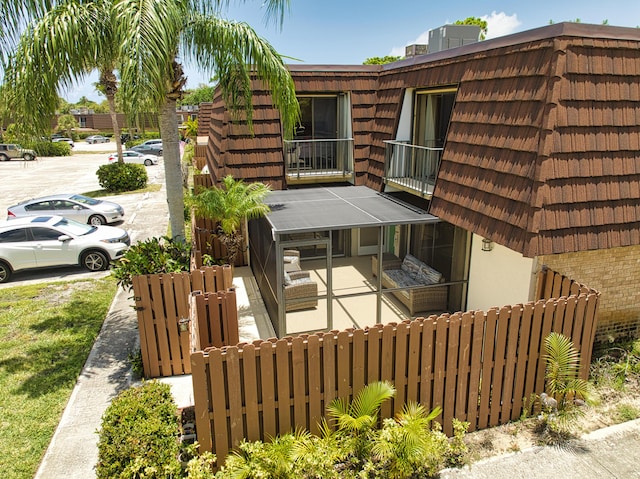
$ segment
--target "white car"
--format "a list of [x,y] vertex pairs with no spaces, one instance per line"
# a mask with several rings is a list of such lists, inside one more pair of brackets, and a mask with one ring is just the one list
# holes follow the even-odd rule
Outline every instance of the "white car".
[[[125,163],[133,163],[142,164],[146,166],[157,165],[158,163],[158,158],[156,155],[144,154],[131,150],[123,151],[123,159]],[[118,161],[118,157],[117,153],[112,153],[108,159],[109,163],[114,163]]]
[[55,138],[51,141],[56,142],[64,142],[68,143],[71,147],[72,148],[74,147],[74,143],[72,139],[71,138],[61,137],[59,138]]
[[111,262],[122,256],[130,245],[130,237],[124,229],[108,226],[94,226],[81,223],[59,216],[46,215],[26,217],[0,222],[0,283],[8,281],[14,272],[28,269],[80,265],[91,271],[99,271],[107,269]]
[[78,221],[94,225],[101,225],[118,222],[124,219],[124,208],[117,203],[93,198],[78,194],[56,194],[23,201],[7,208],[7,220],[25,216],[44,215],[54,215],[63,216]]
[[86,143],[91,144],[103,143],[107,143],[110,142],[110,138],[100,135],[93,135],[89,136],[85,139]]

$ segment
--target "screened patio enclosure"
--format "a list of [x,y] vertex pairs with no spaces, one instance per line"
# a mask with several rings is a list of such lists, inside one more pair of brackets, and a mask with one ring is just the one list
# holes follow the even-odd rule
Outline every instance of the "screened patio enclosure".
[[[397,236],[402,228],[413,225],[436,225],[441,220],[425,211],[386,194],[377,192],[365,186],[336,186],[272,191],[265,200],[272,210],[265,218],[249,221],[250,264],[275,331],[278,337],[299,333],[356,327],[383,322],[383,300],[395,292],[412,288],[386,284],[383,288],[382,273],[383,265],[394,258],[398,251]],[[339,313],[348,315],[350,324],[338,321]],[[347,276],[345,264],[361,276]],[[360,321],[359,314],[368,314],[367,320]]]

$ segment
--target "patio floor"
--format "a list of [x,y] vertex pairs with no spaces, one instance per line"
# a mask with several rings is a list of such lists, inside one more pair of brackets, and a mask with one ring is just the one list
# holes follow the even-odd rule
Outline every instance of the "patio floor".
[[[376,296],[377,278],[372,275],[371,256],[364,256],[333,259],[333,324],[327,325],[327,299],[319,299],[318,308],[291,312],[287,313],[286,324],[286,335],[321,330],[341,330],[349,328],[361,328],[376,324]],[[407,308],[391,294],[383,294],[382,300],[381,323],[398,322],[411,318]],[[325,260],[302,260],[301,265],[302,269],[312,272],[310,277],[318,283],[318,292],[320,296],[327,294],[327,283],[326,264]],[[347,296],[360,293],[368,293],[363,296]],[[423,316],[429,313],[419,314]]]

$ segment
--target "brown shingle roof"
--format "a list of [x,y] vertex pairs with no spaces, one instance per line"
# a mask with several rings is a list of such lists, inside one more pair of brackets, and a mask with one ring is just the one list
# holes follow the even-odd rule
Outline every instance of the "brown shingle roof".
[[[353,136],[356,159],[356,182],[379,190],[383,188],[385,140],[395,139],[405,90],[457,86],[457,94],[430,212],[447,221],[491,239],[529,257],[548,254],[639,244],[640,236],[640,33],[638,29],[567,23],[545,27],[437,53],[419,56],[382,66],[346,66],[302,65],[290,66],[298,94],[351,91]],[[282,142],[278,117],[264,88],[255,84],[255,138],[247,134],[247,130],[231,124],[218,93],[212,105],[209,150],[219,172],[232,173],[248,180],[267,179],[277,188],[285,188],[282,167]]]

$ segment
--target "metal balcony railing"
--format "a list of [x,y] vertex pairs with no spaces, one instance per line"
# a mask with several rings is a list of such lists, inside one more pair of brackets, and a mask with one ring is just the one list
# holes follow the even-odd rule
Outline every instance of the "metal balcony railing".
[[285,169],[287,175],[297,177],[305,176],[342,175],[352,174],[354,169],[353,150],[353,138],[341,139],[297,140],[284,140],[284,147]]
[[394,184],[403,188],[417,192],[424,197],[433,194],[436,178],[440,163],[443,148],[413,145],[406,142],[396,141],[385,141],[386,145],[385,166],[385,182]]

